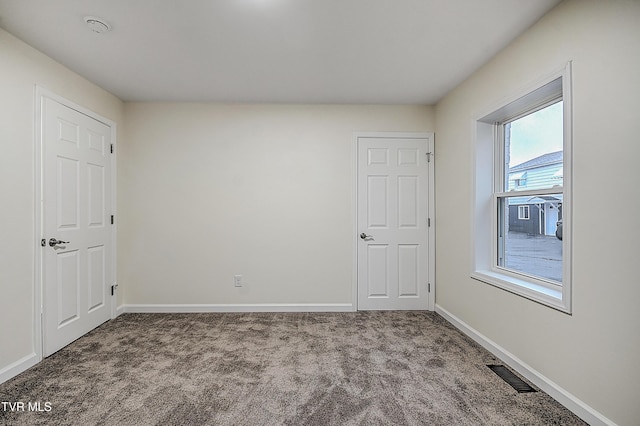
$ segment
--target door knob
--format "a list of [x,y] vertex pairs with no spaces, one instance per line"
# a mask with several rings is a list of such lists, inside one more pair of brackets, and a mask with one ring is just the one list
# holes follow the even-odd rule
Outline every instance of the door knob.
[[57,245],[61,244],[65,244],[69,243],[68,241],[64,241],[55,239],[56,238],[51,238],[49,241],[49,246],[54,247]]
[[368,238],[373,238],[373,236],[372,235],[368,235],[364,233],[361,233],[360,236],[361,239],[366,240]]

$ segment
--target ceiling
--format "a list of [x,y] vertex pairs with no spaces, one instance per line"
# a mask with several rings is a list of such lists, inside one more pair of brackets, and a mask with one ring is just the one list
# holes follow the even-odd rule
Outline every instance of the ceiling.
[[[220,102],[398,104],[434,104],[559,2],[555,0],[135,0],[0,0],[0,27],[125,101],[187,101]],[[103,18],[113,29],[103,35],[92,32],[83,20],[88,14]]]

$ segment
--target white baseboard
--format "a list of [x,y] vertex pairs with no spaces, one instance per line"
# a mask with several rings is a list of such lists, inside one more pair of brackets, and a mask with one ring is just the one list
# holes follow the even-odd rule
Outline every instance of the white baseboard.
[[0,370],[0,383],[3,383],[12,378],[25,371],[40,362],[40,359],[36,353],[32,353],[28,355],[5,367]]
[[592,426],[600,425],[607,426],[615,426],[615,423],[610,420],[542,374],[467,324],[437,304],[435,311],[454,326],[490,352],[568,409]]
[[116,309],[116,313],[115,318],[116,318],[122,314],[126,312],[126,305],[123,304],[123,305],[118,306]]
[[298,304],[277,303],[273,304],[131,304],[123,305],[124,312],[131,313],[195,313],[218,312],[351,312],[355,310],[353,305],[348,303],[306,304],[304,303]]

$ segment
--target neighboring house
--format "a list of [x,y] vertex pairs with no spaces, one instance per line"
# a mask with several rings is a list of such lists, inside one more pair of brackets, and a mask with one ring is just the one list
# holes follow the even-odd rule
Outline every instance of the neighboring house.
[[[533,235],[555,235],[557,221],[562,219],[562,190],[560,189],[558,194],[543,196],[527,196],[510,198],[509,205],[509,232],[521,232]],[[510,168],[508,174],[508,191],[516,191],[546,188],[557,186],[561,187],[563,180],[563,155],[562,151],[545,154]]]

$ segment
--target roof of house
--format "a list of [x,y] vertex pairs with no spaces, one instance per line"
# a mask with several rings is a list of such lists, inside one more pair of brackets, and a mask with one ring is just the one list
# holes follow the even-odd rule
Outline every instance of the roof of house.
[[556,151],[558,152],[547,153],[515,166],[510,168],[509,173],[514,172],[542,166],[557,163],[561,163],[563,159],[563,151]]

